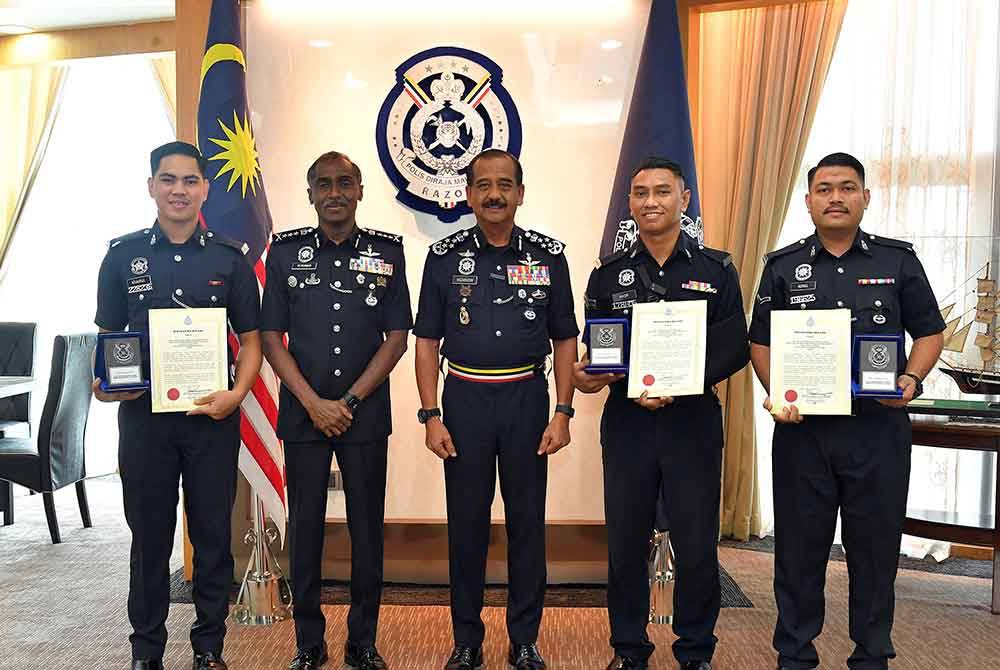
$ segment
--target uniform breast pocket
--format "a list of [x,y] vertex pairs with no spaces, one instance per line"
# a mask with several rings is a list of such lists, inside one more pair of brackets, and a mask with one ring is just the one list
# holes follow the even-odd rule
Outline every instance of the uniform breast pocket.
[[514,303],[517,314],[523,327],[530,330],[543,327],[547,319],[547,311],[550,298],[548,286],[519,286],[514,291]]
[[857,332],[896,334],[900,333],[902,329],[899,302],[895,292],[889,287],[870,287],[859,286],[853,315],[855,319],[855,328]]
[[484,289],[479,286],[450,286],[447,295],[445,320],[451,330],[477,330],[483,326],[488,317],[484,303]]

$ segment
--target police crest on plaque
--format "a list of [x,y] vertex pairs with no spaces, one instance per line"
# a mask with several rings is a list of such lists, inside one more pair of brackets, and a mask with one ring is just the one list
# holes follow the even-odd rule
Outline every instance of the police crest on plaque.
[[437,216],[442,222],[453,222],[471,211],[466,202],[466,179],[463,171],[477,154],[488,148],[504,149],[517,156],[521,147],[521,124],[517,109],[510,95],[502,86],[502,69],[488,57],[470,50],[454,47],[438,47],[423,51],[409,58],[396,69],[396,83],[381,106],[376,131],[376,142],[383,169],[399,190],[397,199],[412,209]]

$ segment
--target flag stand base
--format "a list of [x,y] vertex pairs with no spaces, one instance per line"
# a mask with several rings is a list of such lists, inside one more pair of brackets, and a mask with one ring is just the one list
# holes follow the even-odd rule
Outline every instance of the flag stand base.
[[663,625],[673,623],[674,562],[673,552],[668,531],[654,531],[650,546],[649,574],[650,588],[650,604],[649,623]]
[[233,620],[239,625],[254,626],[270,625],[291,618],[292,600],[290,587],[269,547],[279,536],[273,528],[265,529],[263,509],[258,496],[254,494],[252,498],[253,527],[249,529],[244,537],[244,542],[253,548],[237,599],[232,611]]

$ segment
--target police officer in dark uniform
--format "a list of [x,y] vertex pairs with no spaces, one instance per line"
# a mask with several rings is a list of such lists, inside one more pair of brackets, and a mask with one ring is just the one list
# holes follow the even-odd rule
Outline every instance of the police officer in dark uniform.
[[817,232],[768,255],[755,304],[750,333],[753,366],[765,390],[770,388],[770,317],[772,310],[846,308],[852,311],[852,334],[910,334],[913,346],[897,383],[904,394],[901,400],[854,399],[851,416],[802,416],[793,404],[776,413],[773,440],[773,476],[776,544],[774,586],[778,615],[774,639],[781,669],[816,668],[819,662],[813,642],[823,625],[825,573],[839,507],[850,580],[850,635],[856,646],[846,664],[855,669],[887,668],[895,653],[890,637],[894,605],[894,587],[910,472],[911,430],[905,404],[922,392],[922,381],[941,354],[944,324],[922,266],[909,243],[866,233],[859,226],[871,195],[864,185],[864,167],[852,156],[839,152],[825,157],[808,173],[809,191],[804,198]]
[[692,396],[628,399],[625,374],[586,374],[586,358],[574,366],[574,382],[579,390],[591,394],[611,384],[601,423],[605,509],[609,546],[608,605],[614,655],[608,670],[645,669],[654,647],[646,632],[649,613],[648,551],[661,488],[675,553],[676,576],[673,630],[678,637],[672,648],[682,670],[708,670],[715,646],[714,629],[721,605],[717,548],[723,437],[721,407],[712,387],[746,365],[749,354],[739,280],[729,254],[702,246],[681,230],[681,219],[691,197],[679,164],[653,156],[639,165],[633,173],[628,197],[630,212],[638,227],[638,238],[631,246],[603,258],[591,274],[585,297],[586,318],[628,317],[635,303],[694,300],[707,301],[707,326],[705,386],[704,393]]
[[[293,670],[311,670],[326,663],[325,620],[320,607],[321,568],[329,471],[334,452],[343,475],[351,546],[351,603],[344,657],[345,665],[358,670],[386,670],[375,644],[383,574],[383,527],[388,441],[391,419],[388,375],[404,352],[412,318],[401,237],[356,226],[356,208],[364,193],[360,170],[346,155],[330,151],[318,157],[307,172],[309,200],[316,210],[319,225],[275,234],[267,261],[267,277],[260,320],[265,355],[282,382],[277,435],[284,440],[290,515],[290,542],[297,652],[289,667]],[[289,339],[288,350],[282,342],[285,332]]]
[[[498,464],[506,517],[509,580],[507,622],[510,644],[508,662],[517,670],[539,670],[546,666],[536,646],[546,583],[545,544],[545,508],[547,457],[569,443],[573,391],[571,375],[576,356],[576,325],[568,269],[561,242],[514,225],[514,215],[524,195],[521,165],[511,153],[491,148],[478,155],[467,168],[469,202],[478,224],[432,244],[424,269],[416,323],[416,374],[422,408],[417,417],[426,426],[426,446],[444,460],[448,518],[451,605],[455,647],[445,666],[447,670],[480,669],[485,628],[481,619],[492,501]],[[543,360],[553,351],[557,401],[554,415],[549,418],[549,395]],[[445,339],[439,352],[449,361],[443,394],[443,418],[437,400],[439,341]]]
[[[258,292],[256,279],[241,250],[245,245],[199,227],[198,214],[210,186],[205,176],[206,162],[195,146],[175,141],[153,150],[148,188],[159,212],[154,226],[113,240],[100,268],[95,322],[102,331],[130,330],[148,332],[148,310],[176,308],[224,308],[240,344],[233,387],[196,400],[198,407],[188,413],[151,413],[150,397],[143,392],[103,393],[95,379],[94,396],[105,402],[119,401],[119,462],[126,519],[132,532],[128,613],[134,631],[130,636],[134,670],[161,670],[167,635],[165,624],[169,603],[169,561],[174,539],[179,480],[183,483],[185,511],[194,552],[194,599],[197,617],[191,631],[195,670],[225,670],[222,655],[234,565],[230,547],[231,514],[235,496],[239,445],[239,405],[257,377],[262,359],[258,330]],[[148,380],[148,351],[144,351],[144,372]]]

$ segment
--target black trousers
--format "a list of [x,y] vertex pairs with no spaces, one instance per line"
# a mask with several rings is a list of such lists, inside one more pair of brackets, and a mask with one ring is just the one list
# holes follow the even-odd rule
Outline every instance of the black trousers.
[[508,584],[507,626],[510,643],[527,644],[536,642],[542,613],[546,581],[545,528],[545,503],[548,457],[536,455],[541,437],[548,423],[549,399],[547,382],[543,375],[507,383],[478,383],[447,376],[443,393],[443,419],[456,447],[457,456],[444,461],[447,505],[452,618],[455,644],[480,647],[486,632],[481,618],[490,527],[490,511],[495,491],[497,463],[505,512],[508,549]]
[[819,659],[813,641],[822,629],[825,609],[824,592],[827,563],[839,508],[849,576],[849,633],[856,646],[847,664],[854,669],[886,668],[895,654],[890,637],[894,610],[894,586],[909,483],[911,442],[910,420],[904,410],[886,408],[871,401],[863,401],[854,417],[807,417],[800,425],[775,425],[773,440],[773,466],[776,549],[774,587],[778,613],[774,642],[781,665],[790,668],[817,668]]
[[678,661],[711,660],[717,639],[713,633],[720,609],[720,587],[717,549],[723,436],[720,406],[714,394],[681,398],[652,413],[623,398],[610,398],[601,421],[601,440],[603,451],[605,508],[609,548],[608,603],[612,646],[619,655],[639,660],[648,658],[655,649],[646,632],[649,613],[649,545],[657,511],[657,501],[662,489],[675,557],[675,581],[673,630],[677,637],[672,649]]
[[125,516],[132,533],[128,614],[134,632],[129,637],[134,658],[162,658],[167,638],[166,621],[169,604],[169,560],[173,546],[179,486],[182,482],[189,535],[194,550],[193,597],[197,617],[189,635],[194,652],[222,654],[234,565],[231,549],[231,516],[236,489],[239,442],[239,411],[219,422],[205,416],[188,416],[177,413],[151,414],[147,396],[137,400],[121,403],[119,410],[119,467],[122,480]]
[[324,642],[325,618],[320,608],[322,559],[328,484],[332,456],[335,451],[344,482],[348,528],[351,540],[351,604],[347,618],[348,641],[364,648],[375,644],[383,578],[383,529],[388,439],[384,438],[373,442],[345,443],[333,442],[285,442],[285,464],[289,498],[291,571],[297,648],[311,650]]

